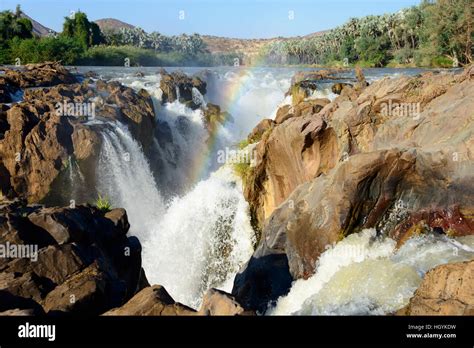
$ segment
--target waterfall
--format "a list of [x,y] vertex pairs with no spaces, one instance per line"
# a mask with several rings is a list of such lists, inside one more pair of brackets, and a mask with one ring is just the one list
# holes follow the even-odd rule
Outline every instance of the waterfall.
[[212,287],[231,290],[234,276],[242,265],[249,259],[253,251],[254,236],[248,216],[248,206],[231,168],[225,167],[206,180],[199,182],[195,187],[182,197],[177,196],[166,206],[162,199],[147,161],[139,145],[124,125],[116,123],[113,128],[105,128],[102,134],[103,142],[98,171],[98,191],[109,198],[114,206],[124,207],[127,211],[131,225],[131,233],[139,237],[143,247],[143,264],[150,283],[164,285],[175,299],[190,306],[197,308],[205,291]]
[[143,240],[144,266],[151,284],[163,284],[176,300],[198,309],[203,294],[208,288],[216,287],[230,292],[235,274],[244,263],[248,261],[253,251],[254,235],[248,216],[248,206],[230,168],[224,168],[206,180],[200,182],[186,195],[172,200],[165,214],[155,227],[154,232]]
[[280,298],[275,307],[270,310],[268,314],[279,315],[295,314],[304,315],[380,315],[392,313],[406,305],[420,284],[425,273],[438,265],[472,259],[473,255],[470,251],[474,245],[474,236],[461,237],[456,240],[429,235],[414,237],[407,241],[400,249],[396,249],[396,242],[388,237],[377,239],[374,228],[349,236],[322,254],[317,264],[315,274],[306,280],[295,281],[288,295]]
[[117,121],[112,128],[105,128],[102,133],[103,143],[97,170],[98,191],[102,196],[106,196],[115,206],[125,208],[134,231],[144,234],[152,230],[158,218],[163,215],[164,204],[147,161],[140,146],[125,126]]
[[[119,123],[104,130],[98,177],[98,192],[110,198],[114,206],[124,207],[127,211],[131,225],[131,233],[139,238],[143,247],[143,265],[150,283],[164,285],[175,300],[195,308],[199,307],[204,292],[213,286],[231,292],[234,276],[251,257],[255,238],[248,212],[248,205],[243,196],[240,182],[235,176],[231,167],[217,163],[217,150],[232,146],[246,136],[246,132],[258,123],[258,119],[267,116],[283,98],[284,89],[271,82],[268,73],[262,81],[252,75],[249,82],[245,76],[225,88],[238,86],[246,81],[242,95],[224,94],[224,101],[240,119],[220,129],[210,145],[201,110],[191,110],[178,101],[161,105],[159,89],[159,79],[149,77],[137,78],[124,77],[116,79],[135,88],[146,88],[153,97],[159,128],[165,123],[169,128],[172,140],[168,141],[158,135],[154,140],[154,151],[164,162],[159,168],[164,173],[158,173],[163,185],[157,188],[151,168],[138,144],[125,126]],[[198,90],[193,90],[193,98],[205,105],[205,100]]]

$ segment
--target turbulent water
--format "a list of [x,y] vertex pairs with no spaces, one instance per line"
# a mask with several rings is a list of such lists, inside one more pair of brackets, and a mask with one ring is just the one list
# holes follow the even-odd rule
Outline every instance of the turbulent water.
[[379,315],[392,313],[406,305],[420,284],[424,274],[435,266],[451,262],[468,260],[474,258],[474,236],[464,237],[454,240],[433,236],[423,236],[410,239],[397,251],[395,241],[389,238],[376,238],[374,228],[349,236],[322,254],[316,267],[316,273],[307,280],[297,280],[293,285],[288,295],[279,299],[275,308],[270,309],[270,314],[327,315]]
[[[116,80],[135,89],[145,88],[154,99],[157,127],[168,125],[172,135],[172,143],[163,142],[158,135],[151,150],[166,160],[156,169],[147,159],[140,146],[125,126],[119,123],[108,124],[102,133],[103,143],[97,177],[97,191],[111,199],[114,206],[125,207],[132,227],[130,232],[139,237],[143,247],[143,265],[150,283],[164,285],[175,300],[196,308],[200,305],[202,295],[208,288],[215,287],[230,291],[236,273],[252,254],[255,237],[249,221],[248,206],[243,197],[241,184],[230,166],[217,161],[217,151],[235,147],[262,118],[275,118],[278,106],[290,103],[291,99],[285,96],[296,69],[268,69],[213,68],[209,70],[194,68],[183,69],[188,74],[200,74],[207,82],[207,92],[204,97],[195,91],[192,96],[203,103],[215,103],[232,115],[233,122],[227,122],[210,140],[203,122],[202,111],[189,109],[179,102],[161,104],[160,78],[156,68],[86,68],[82,71],[94,70],[103,78]],[[389,239],[376,240],[372,230],[347,238],[323,254],[313,277],[295,282],[288,296],[280,299],[271,314],[376,314],[389,313],[403,306],[420,283],[422,275],[437,263],[443,263],[467,258],[466,251],[454,252],[452,243],[427,238],[413,239],[396,252],[395,242]],[[369,81],[401,72],[388,69],[366,70],[366,76]],[[322,83],[312,97],[335,98],[330,89],[330,83]],[[417,74],[420,69],[403,70],[402,74]],[[144,72],[144,76],[136,77],[137,70]],[[462,242],[473,245],[474,241],[466,239]]]

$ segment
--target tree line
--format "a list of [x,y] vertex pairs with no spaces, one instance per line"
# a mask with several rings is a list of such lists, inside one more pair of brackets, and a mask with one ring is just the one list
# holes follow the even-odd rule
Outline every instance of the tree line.
[[317,36],[275,41],[267,46],[261,56],[268,64],[319,64],[323,65],[346,64],[356,64],[368,66],[379,67],[391,65],[436,66],[454,66],[472,63],[474,35],[473,26],[473,16],[474,4],[472,0],[441,0],[433,1],[423,0],[420,5],[405,9],[396,13],[358,18],[353,18],[342,25]]
[[121,28],[115,31],[109,30],[102,32],[97,24],[88,20],[87,15],[82,12],[76,12],[65,18],[62,33],[51,33],[46,37],[34,37],[32,22],[23,15],[18,5],[15,12],[7,11],[0,12],[0,64],[15,64],[16,62],[33,63],[49,60],[56,60],[68,65],[123,65],[126,57],[134,65],[188,65],[195,64],[207,66],[212,65],[228,65],[233,64],[233,58],[239,55],[234,54],[210,55],[202,38],[199,34],[188,35],[166,36],[157,32],[147,33],[139,27],[131,28]]

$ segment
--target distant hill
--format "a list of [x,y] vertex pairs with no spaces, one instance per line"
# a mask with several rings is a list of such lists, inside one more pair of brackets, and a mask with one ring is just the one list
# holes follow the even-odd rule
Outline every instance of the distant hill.
[[133,29],[135,26],[113,18],[105,18],[103,19],[95,20],[94,22],[100,27],[101,31],[118,31],[122,28],[124,28]]
[[280,39],[246,39],[232,38],[213,36],[205,35],[201,37],[205,43],[208,50],[213,54],[218,53],[242,53],[244,56],[247,63],[252,62],[256,58],[262,47],[271,42]]
[[[277,41],[293,39],[294,38],[289,38],[281,37],[265,39],[242,39],[207,35],[203,35],[202,37],[208,49],[212,53],[242,53],[244,56],[247,63],[254,61],[263,47],[268,44]],[[114,18],[106,18],[93,21],[100,27],[101,31],[117,31],[123,28],[135,29],[135,26]],[[47,36],[51,29],[47,28],[28,16],[24,15],[32,21],[35,35],[42,36]],[[310,38],[322,35],[328,31],[320,31],[300,37],[301,38]]]
[[24,13],[22,13],[21,16],[28,19],[32,22],[33,28],[33,34],[40,37],[47,36],[51,33],[53,34],[57,33],[55,31],[43,25]]

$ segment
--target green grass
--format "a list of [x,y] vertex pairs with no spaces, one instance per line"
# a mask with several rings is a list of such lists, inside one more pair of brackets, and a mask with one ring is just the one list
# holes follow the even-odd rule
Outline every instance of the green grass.
[[238,147],[241,151],[242,150],[247,147],[250,143],[249,143],[248,139],[243,139],[245,140],[240,141],[238,145]]
[[96,46],[88,49],[75,63],[78,65],[89,65],[112,66],[125,66],[126,59],[129,59],[130,66],[155,66],[160,65],[160,61],[154,51],[128,46]]
[[103,212],[108,212],[110,211],[112,207],[110,202],[107,197],[104,197],[100,194],[98,194],[98,197],[95,204],[98,209]]
[[250,163],[246,162],[240,162],[242,163],[237,163],[233,164],[233,168],[235,173],[241,178],[245,185],[247,179],[248,179],[252,171],[252,167],[251,167]]

